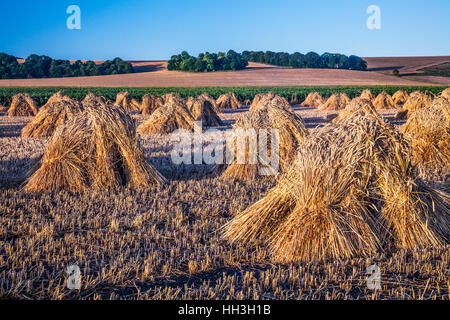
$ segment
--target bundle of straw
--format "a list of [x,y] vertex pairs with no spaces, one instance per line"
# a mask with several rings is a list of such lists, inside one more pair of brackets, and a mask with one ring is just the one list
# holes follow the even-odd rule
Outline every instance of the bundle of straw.
[[176,103],[179,104],[183,104],[183,106],[186,102],[186,100],[185,99],[180,97],[178,94],[173,93],[169,93],[164,95],[163,94],[162,98],[164,102],[164,104],[166,104],[171,101]]
[[403,126],[401,130],[409,140],[412,150],[412,156],[413,163],[417,165],[421,173],[424,177],[428,176],[428,171],[435,175],[442,177],[445,179],[450,175],[450,101],[442,97],[438,97],[432,102],[430,106],[418,109],[412,112],[408,120]]
[[278,107],[278,108],[282,108],[288,111],[293,111],[292,107],[286,99],[272,92],[268,92],[270,93],[262,94],[256,94],[249,109],[249,111],[253,111],[262,108],[264,108],[269,105],[274,105]]
[[216,101],[218,109],[220,110],[229,109],[237,109],[241,108],[241,105],[237,98],[233,92],[229,92],[229,93],[221,95],[220,95]]
[[392,98],[394,102],[397,106],[398,107],[402,106],[407,100],[409,96],[408,97],[408,93],[404,90],[398,90],[393,94]]
[[344,93],[337,93],[339,94],[334,94],[328,98],[326,102],[319,106],[319,110],[341,110],[345,108],[346,106],[350,101],[349,97]]
[[145,94],[142,99],[142,103],[140,108],[143,115],[151,115],[155,110],[164,105],[164,101],[162,97],[161,96],[157,96],[150,94]]
[[46,103],[40,109],[45,108],[55,102],[60,101],[67,101],[74,102],[77,100],[73,99],[61,91],[58,91],[50,97]]
[[450,87],[442,91],[440,95],[442,96],[440,97],[443,97],[449,100],[450,100]]
[[24,189],[30,192],[50,192],[63,189],[71,191],[82,191],[91,188],[112,188],[123,186],[134,188],[147,187],[155,183],[163,183],[165,180],[145,159],[136,136],[134,122],[123,108],[110,106],[99,106],[95,108],[88,108],[78,116],[72,118],[66,123],[57,128],[40,162],[40,166],[29,178]]
[[107,99],[102,96],[98,96],[92,93],[88,93],[85,97],[81,102],[83,106],[83,107],[87,108],[88,107],[92,107],[103,106],[107,105]]
[[11,117],[16,116],[33,116],[37,114],[37,105],[34,99],[30,95],[26,93],[24,94],[20,93],[13,96],[11,104],[8,110],[7,115]]
[[305,100],[301,103],[301,106],[306,107],[319,107],[325,102],[322,96],[317,92],[313,92],[309,93]]
[[363,90],[360,96],[361,99],[369,100],[371,103],[375,98],[375,97],[372,92],[368,89],[364,89],[366,90]]
[[[256,108],[242,115],[233,126],[233,136],[228,143],[228,148],[234,151],[234,162],[227,167],[222,176],[227,179],[246,180],[253,180],[261,175],[261,170],[267,170],[267,164],[258,156],[262,150],[259,150],[259,141],[264,138],[259,134],[261,130],[265,130],[261,133],[266,135],[267,143],[267,156],[270,157],[272,144],[272,130],[276,130],[279,149],[279,167],[281,171],[285,171],[289,166],[296,154],[296,149],[299,143],[309,134],[301,118],[293,112],[286,110],[285,106],[276,104],[276,100],[269,100],[264,107],[260,106],[263,100],[261,100]],[[257,146],[255,150],[250,151],[251,137],[240,137],[239,134],[245,134],[247,130],[253,130],[256,136],[257,141],[254,141]],[[238,149],[239,139],[244,139],[243,145]],[[243,152],[243,157],[244,161],[239,161],[239,152]],[[254,151],[256,154],[249,154]]]
[[416,92],[411,93],[409,97],[403,106],[401,110],[397,113],[396,118],[398,120],[403,120],[407,119],[412,112],[418,109],[425,108],[423,107],[428,107],[431,103],[431,97],[419,91],[414,91]]
[[175,99],[170,99],[167,103],[153,112],[148,119],[137,128],[137,131],[142,134],[167,134],[179,129],[183,129],[191,131],[195,130],[195,119],[185,105]]
[[355,116],[360,115],[373,115],[381,120],[381,117],[376,110],[370,100],[364,99],[360,97],[355,97],[357,98],[352,99],[350,103],[342,110],[339,113],[336,118],[331,121],[334,123],[339,123],[347,120]]
[[380,93],[373,102],[375,109],[392,109],[396,108],[396,105],[393,100],[391,96],[384,91]]
[[225,227],[224,236],[229,241],[243,243],[264,242],[269,248],[276,262],[318,261],[347,258],[355,256],[369,256],[380,250],[399,248],[411,249],[419,247],[438,246],[448,243],[450,231],[450,196],[422,184],[416,175],[410,160],[411,156],[407,142],[393,126],[372,115],[357,115],[337,126],[329,125],[320,130],[317,136],[304,140],[298,148],[298,156],[289,170],[282,176],[277,185],[265,197],[234,217]]
[[125,110],[130,111],[139,111],[140,109],[140,105],[138,101],[130,96],[128,92],[119,92],[116,98],[115,105],[122,106]]
[[41,108],[35,117],[22,129],[21,136],[24,137],[48,137],[52,136],[58,126],[65,123],[74,116],[82,112],[83,108],[81,103],[75,100],[61,99],[54,99],[51,101],[47,102],[45,106]]
[[192,115],[195,121],[202,121],[202,125],[206,127],[219,126],[223,125],[222,121],[215,111],[214,107],[209,100],[200,97],[196,98],[192,97],[189,97],[186,102],[186,106]]
[[220,112],[219,111],[219,109],[217,105],[216,101],[213,97],[206,93],[204,93],[198,96],[199,99],[203,99],[209,102],[213,107],[216,113]]

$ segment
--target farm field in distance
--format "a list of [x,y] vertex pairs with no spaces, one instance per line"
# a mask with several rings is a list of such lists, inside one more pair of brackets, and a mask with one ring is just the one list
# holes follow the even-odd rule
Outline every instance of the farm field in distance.
[[[0,87],[37,86],[96,87],[202,87],[206,86],[217,87],[246,86],[318,86],[357,85],[361,86],[392,85],[414,86],[421,85],[450,85],[450,78],[446,77],[422,76],[416,74],[420,68],[439,64],[450,61],[450,57],[408,57],[386,58],[365,58],[368,63],[368,71],[361,71],[326,69],[295,69],[250,62],[246,69],[238,71],[231,71],[200,73],[167,71],[167,61],[130,61],[137,72],[132,74],[80,77],[32,79],[8,79],[0,80]],[[399,69],[401,77],[396,77],[391,74],[394,69]]]

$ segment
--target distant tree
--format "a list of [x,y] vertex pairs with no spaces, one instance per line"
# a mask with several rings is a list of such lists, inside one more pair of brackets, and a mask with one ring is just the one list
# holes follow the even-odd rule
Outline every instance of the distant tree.
[[288,66],[289,64],[289,54],[284,52],[280,52],[275,54],[275,61],[276,61],[278,65],[283,66]]
[[348,62],[349,58],[345,55],[341,54],[338,54],[336,55],[337,59],[337,68],[340,69],[348,69]]
[[183,59],[183,60],[181,64],[181,70],[186,71],[194,71],[194,68],[196,60],[194,57],[189,56],[187,59]]
[[21,71],[16,57],[9,55],[5,53],[0,53],[0,77],[4,79],[13,78],[20,78],[21,76]]
[[306,60],[305,55],[302,54],[298,52],[293,53],[295,54],[290,55],[289,60],[289,66],[296,68],[302,68],[306,67]]
[[193,71],[197,72],[201,72],[208,71],[207,66],[207,62],[200,58],[197,58],[195,61],[192,72]]
[[225,70],[239,70],[245,68],[249,62],[241,55],[232,50],[229,50],[226,54],[222,52],[217,53],[200,53],[196,58],[189,55],[185,50],[179,55],[173,55],[168,63],[168,70],[176,70],[198,72],[205,72]]
[[250,51],[243,51],[241,54],[243,58],[247,60],[247,61],[251,60]]
[[182,57],[181,55],[173,55],[169,61],[168,64],[168,70],[180,70],[181,67]]
[[348,57],[348,68],[352,70],[365,70],[367,69],[367,65],[366,61],[365,61],[359,57],[352,55]]
[[67,60],[56,60],[44,55],[40,56],[32,53],[23,63],[19,64],[16,57],[11,56],[4,53],[0,53],[0,74],[3,79],[12,78],[33,78],[56,77],[87,76],[105,74],[128,73],[135,72],[130,62],[126,62],[119,58],[116,58],[112,61],[107,61],[98,65],[91,61],[84,62],[77,61],[72,64]]
[[309,68],[319,68],[323,67],[321,58],[320,57],[317,53],[313,52],[308,52],[305,57],[306,59],[306,67]]

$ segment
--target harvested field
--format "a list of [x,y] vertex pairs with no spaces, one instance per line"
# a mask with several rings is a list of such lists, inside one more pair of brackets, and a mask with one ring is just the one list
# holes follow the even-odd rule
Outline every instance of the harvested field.
[[387,75],[392,75],[393,70],[399,70],[400,78],[404,80],[424,82],[447,85],[450,84],[450,78],[448,77],[437,75],[427,75],[426,72],[429,68],[438,67],[450,62],[450,56],[426,56],[420,57],[375,57],[363,58],[368,64],[368,69],[369,71]]
[[[409,64],[410,58],[388,59],[384,62],[384,58],[366,58],[369,62],[369,71],[336,70],[332,69],[293,69],[250,62],[248,67],[244,70],[229,72],[219,72],[197,73],[173,71],[167,71],[167,61],[139,61],[132,62],[138,73],[128,74],[81,77],[32,79],[14,79],[0,80],[0,86],[40,86],[87,87],[188,87],[211,86],[217,87],[228,86],[300,86],[304,85],[311,86],[356,85],[366,86],[373,85],[405,85],[450,84],[450,78],[446,77],[420,76],[408,76],[396,77],[392,75],[392,67]],[[446,59],[442,57],[430,57],[431,61],[424,64],[437,63]],[[425,65],[419,62],[419,64],[411,64],[411,67]],[[409,73],[409,69],[404,71]],[[388,71],[384,71],[387,67]]]
[[[170,154],[174,144],[168,135],[141,134],[141,146],[146,160],[170,181],[163,187],[153,185],[143,191],[122,187],[109,191],[97,190],[87,193],[54,192],[39,194],[30,194],[21,190],[21,183],[37,159],[42,156],[49,142],[45,139],[21,138],[20,131],[33,117],[18,117],[10,118],[0,114],[0,229],[0,297],[20,299],[37,298],[68,299],[301,299],[450,299],[448,283],[450,258],[450,247],[377,252],[367,258],[351,258],[338,261],[287,263],[274,263],[267,248],[263,244],[233,245],[221,239],[220,230],[233,216],[264,197],[276,183],[276,179],[270,177],[253,181],[228,181],[213,173],[210,165],[173,165]],[[304,121],[307,128],[313,132],[326,123],[324,119],[330,111],[296,105],[292,108]],[[81,291],[66,290],[66,267],[75,263],[81,268],[82,284]],[[381,289],[374,291],[367,288],[367,267],[375,263],[382,272]],[[228,110],[220,116],[224,124],[219,130],[230,130],[233,123],[248,107],[237,110]],[[394,122],[395,110],[378,110],[381,115],[397,125],[405,122]],[[150,117],[144,115],[132,115],[138,126]]]
[[410,73],[415,72],[419,69],[423,68],[427,66],[438,65],[442,63],[450,61],[450,56],[418,56],[414,57],[368,57],[363,59],[368,62],[367,69],[373,71],[377,71],[392,72],[393,69],[397,69],[402,72],[406,73]]

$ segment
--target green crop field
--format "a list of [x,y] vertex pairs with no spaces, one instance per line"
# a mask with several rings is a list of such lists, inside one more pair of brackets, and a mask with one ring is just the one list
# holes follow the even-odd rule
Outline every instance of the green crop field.
[[123,91],[128,91],[133,98],[141,99],[143,95],[149,93],[157,95],[161,95],[172,92],[178,94],[183,97],[196,96],[202,93],[207,93],[216,98],[220,95],[229,92],[234,92],[239,100],[243,101],[247,99],[252,99],[256,93],[265,93],[271,91],[289,99],[295,94],[300,102],[305,99],[308,93],[316,91],[324,96],[328,96],[333,93],[344,92],[351,98],[360,94],[364,89],[368,88],[375,94],[385,91],[390,94],[400,89],[404,89],[409,93],[418,90],[436,95],[445,89],[445,86],[326,86],[312,87],[301,86],[297,87],[186,87],[132,88],[123,87],[119,88],[91,87],[6,87],[0,88],[0,105],[9,105],[11,101],[12,96],[19,93],[27,93],[31,95],[39,105],[45,104],[49,97],[58,91],[62,90],[71,97],[80,100],[89,92],[103,96],[109,100],[114,101],[118,92]]

